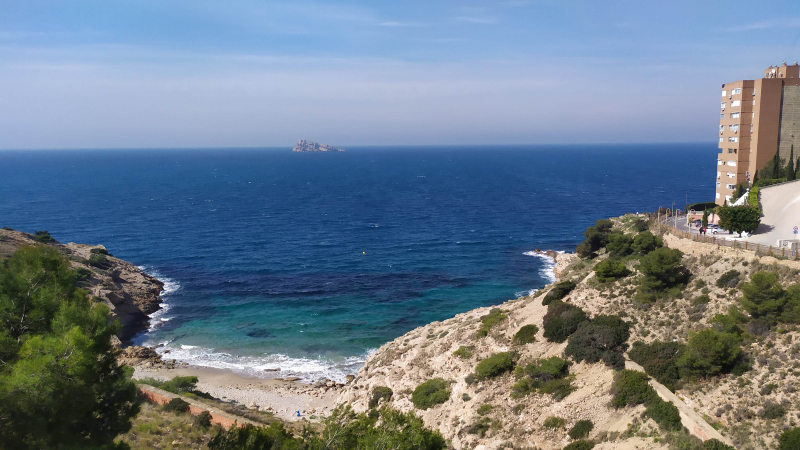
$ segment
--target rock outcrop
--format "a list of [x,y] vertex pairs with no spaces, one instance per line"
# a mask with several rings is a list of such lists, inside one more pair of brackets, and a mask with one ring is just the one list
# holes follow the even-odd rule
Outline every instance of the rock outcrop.
[[[147,329],[149,322],[149,315],[158,310],[161,300],[159,296],[163,289],[163,282],[145,273],[133,264],[110,255],[102,245],[89,245],[72,243],[64,244],[54,242],[45,244],[56,248],[68,258],[73,269],[83,269],[88,275],[78,282],[79,287],[88,291],[91,297],[97,297],[107,304],[111,310],[111,319],[118,318],[123,328],[118,336],[123,345],[129,344],[132,337],[139,332]],[[7,258],[20,246],[37,245],[32,234],[6,229],[1,229],[0,234],[0,260]]]
[[306,140],[299,140],[292,150],[294,152],[344,152],[344,150],[339,148],[333,147],[329,145],[325,144],[321,144],[314,142]]

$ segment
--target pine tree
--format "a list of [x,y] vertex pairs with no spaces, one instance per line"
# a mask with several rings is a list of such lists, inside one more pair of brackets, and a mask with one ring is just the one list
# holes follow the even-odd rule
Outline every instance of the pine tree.
[[701,227],[705,229],[706,228],[708,227],[709,212],[707,208],[706,210],[704,210],[701,223]]
[[796,162],[795,175],[795,179],[800,179],[800,157],[799,157]]
[[777,179],[781,178],[781,169],[780,158],[778,153],[776,150],[776,153],[772,161],[772,179]]
[[[756,171],[753,177],[751,184],[751,186],[755,186],[759,179],[758,172],[759,171]],[[798,161],[798,164],[800,164],[800,161]]]
[[796,170],[794,166],[793,143],[790,152],[790,156],[787,163],[785,170],[785,177],[788,181],[792,181],[796,179]]

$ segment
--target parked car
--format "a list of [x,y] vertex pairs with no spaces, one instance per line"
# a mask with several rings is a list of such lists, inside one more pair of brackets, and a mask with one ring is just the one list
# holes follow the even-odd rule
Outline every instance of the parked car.
[[700,219],[695,219],[697,220],[693,220],[692,223],[695,226],[701,226],[702,224],[702,220]]

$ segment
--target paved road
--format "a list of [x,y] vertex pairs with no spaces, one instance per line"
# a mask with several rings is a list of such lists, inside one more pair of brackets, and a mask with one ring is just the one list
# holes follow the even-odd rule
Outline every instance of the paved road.
[[760,189],[760,202],[764,215],[759,226],[749,240],[763,244],[775,246],[779,239],[797,239],[800,234],[796,235],[792,233],[793,227],[800,226],[800,180],[779,185],[765,187]]

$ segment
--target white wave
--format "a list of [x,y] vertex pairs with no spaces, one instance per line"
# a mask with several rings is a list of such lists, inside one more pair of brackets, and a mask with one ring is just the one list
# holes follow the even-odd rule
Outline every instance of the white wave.
[[[362,355],[346,357],[336,361],[322,358],[294,358],[281,354],[277,354],[258,356],[238,356],[197,346],[184,344],[177,346],[165,345],[156,349],[166,360],[174,359],[178,362],[185,362],[193,366],[220,369],[227,369],[243,375],[257,378],[298,377],[305,382],[312,382],[324,379],[329,379],[339,382],[346,382],[346,375],[355,375],[363,365],[369,355],[373,353],[378,349],[370,349]],[[265,372],[265,369],[275,369],[280,367],[280,371]]]
[[179,282],[171,278],[164,276],[156,269],[150,266],[138,266],[139,269],[162,282],[163,284],[162,290],[159,295],[162,301],[159,310],[149,315],[150,321],[150,326],[147,332],[151,331],[155,328],[172,319],[173,317],[166,315],[171,308],[169,304],[166,301],[170,296],[179,290],[181,286]]
[[[536,257],[542,260],[543,266],[539,271],[539,275],[548,280],[549,283],[552,283],[556,281],[556,277],[554,271],[556,264],[553,258],[549,256],[534,251],[523,252],[524,255]],[[565,252],[560,251],[556,253],[562,254]]]

